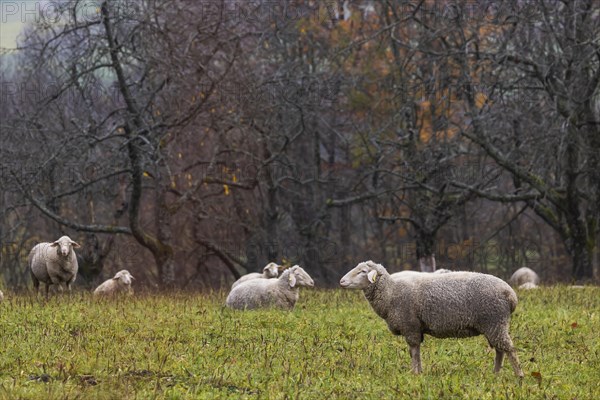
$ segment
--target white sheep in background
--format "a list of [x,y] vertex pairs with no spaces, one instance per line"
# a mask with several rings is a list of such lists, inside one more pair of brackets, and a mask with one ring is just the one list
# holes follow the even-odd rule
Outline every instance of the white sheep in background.
[[384,267],[371,261],[367,261],[359,264],[341,279],[340,284],[343,288],[362,289],[365,296],[376,313],[386,321],[391,332],[396,335],[402,335],[408,343],[412,361],[412,369],[414,373],[421,373],[420,345],[426,333],[439,338],[476,336],[483,334],[496,352],[493,372],[499,372],[505,352],[508,357],[517,376],[522,377],[523,373],[519,366],[518,358],[509,333],[510,314],[515,310],[518,301],[514,290],[504,281],[491,275],[469,272],[455,272],[444,274],[420,274],[397,280],[392,279]]
[[0,301],[1,303],[4,299],[4,295],[2,291],[0,289]]
[[521,267],[515,271],[509,279],[509,283],[514,287],[519,287],[527,283],[535,285],[533,286],[527,284],[524,288],[530,289],[535,286],[539,285],[540,279],[536,272],[529,268],[525,267]]
[[254,279],[241,283],[231,290],[226,300],[226,305],[231,308],[242,310],[272,307],[289,310],[293,309],[299,297],[299,286],[304,286],[313,287],[314,283],[311,277],[299,266],[295,265],[282,273],[279,278],[267,279]]
[[531,282],[527,282],[518,286],[518,290],[519,289],[525,290],[536,289],[540,287]]
[[39,292],[39,285],[42,281],[45,285],[46,298],[48,296],[50,285],[55,284],[62,290],[63,283],[70,292],[72,283],[76,280],[78,269],[78,264],[74,249],[81,246],[67,236],[63,236],[51,244],[47,242],[37,244],[30,252],[28,259],[28,263],[35,290]]
[[264,279],[277,278],[279,273],[279,269],[282,267],[277,264],[272,262],[264,267],[262,273],[255,272],[247,274],[241,277],[236,281],[232,285],[232,289],[239,285],[240,283],[248,281],[254,279]]
[[409,270],[405,270],[398,272],[390,274],[391,278],[395,280],[406,278],[410,278],[424,274],[444,274],[453,272],[453,271],[446,269],[439,269],[432,272],[426,272]]
[[404,270],[402,271],[390,274],[390,277],[395,280],[406,278],[412,278],[418,276],[422,274],[429,274],[429,272],[425,272],[409,270]]
[[133,290],[131,286],[133,277],[127,270],[122,270],[117,272],[113,278],[109,279],[104,282],[93,291],[94,296],[114,296],[118,294],[126,294],[130,295],[133,294]]

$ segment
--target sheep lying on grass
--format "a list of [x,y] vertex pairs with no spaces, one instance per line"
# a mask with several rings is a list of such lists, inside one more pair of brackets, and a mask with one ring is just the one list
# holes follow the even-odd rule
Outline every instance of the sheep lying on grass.
[[531,282],[527,282],[518,286],[518,290],[519,289],[525,290],[536,289],[540,287]]
[[52,243],[40,243],[33,247],[28,258],[28,263],[35,290],[38,291],[40,282],[45,283],[45,289],[46,297],[48,297],[49,289],[50,285],[55,284],[62,290],[63,283],[69,291],[76,278],[78,270],[78,264],[74,249],[81,246],[67,236],[63,236]]
[[521,267],[515,271],[509,279],[509,283],[514,287],[518,287],[524,289],[531,289],[536,287],[539,285],[540,279],[536,272],[531,269],[527,267]]
[[232,289],[239,285],[240,283],[248,281],[254,279],[264,279],[277,278],[279,273],[279,269],[281,268],[278,264],[271,262],[264,267],[262,273],[255,272],[247,274],[241,277],[236,281],[232,285]]
[[398,272],[390,274],[391,278],[395,280],[405,278],[409,278],[422,275],[423,274],[444,274],[453,272],[453,271],[446,269],[439,269],[432,272],[425,272],[409,270],[405,270]]
[[226,305],[231,308],[240,310],[272,307],[289,310],[293,309],[299,297],[299,286],[304,286],[313,287],[314,283],[311,277],[300,267],[296,265],[283,272],[278,278],[270,279],[254,279],[241,283],[231,290],[226,300]]
[[412,369],[414,373],[421,373],[420,345],[426,333],[439,338],[476,336],[482,333],[496,352],[493,372],[499,372],[506,352],[516,375],[522,377],[523,373],[519,366],[518,358],[509,333],[510,316],[517,306],[517,296],[511,287],[500,279],[490,275],[470,272],[456,272],[444,274],[420,274],[404,279],[393,280],[384,267],[371,261],[367,261],[359,264],[341,279],[340,284],[343,288],[361,289],[374,310],[381,318],[385,319],[391,332],[396,335],[402,335],[408,343],[412,360]]
[[132,280],[134,277],[126,270],[122,270],[117,272],[113,278],[109,279],[104,282],[94,290],[94,296],[102,296],[107,297],[114,296],[120,294],[127,294],[129,295],[133,294],[133,290],[131,286]]

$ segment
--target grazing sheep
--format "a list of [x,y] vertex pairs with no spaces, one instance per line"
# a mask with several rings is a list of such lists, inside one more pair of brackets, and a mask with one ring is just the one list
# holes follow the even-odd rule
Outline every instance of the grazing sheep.
[[366,298],[376,313],[386,321],[391,332],[396,335],[402,335],[408,343],[412,360],[412,372],[421,373],[420,346],[425,334],[440,338],[474,336],[483,334],[496,352],[493,372],[499,372],[506,352],[517,376],[522,377],[523,373],[519,366],[518,358],[509,333],[510,316],[517,306],[517,296],[511,287],[499,278],[490,275],[470,272],[456,272],[445,274],[419,274],[407,279],[393,280],[382,265],[367,261],[359,264],[341,279],[340,284],[343,288],[362,289]]
[[509,279],[509,283],[514,287],[518,287],[526,283],[531,283],[538,286],[540,281],[539,277],[536,272],[529,268],[525,267],[521,267],[515,271]]
[[528,290],[533,289],[537,289],[539,286],[531,282],[527,282],[518,286],[518,289]]
[[293,309],[299,297],[299,286],[304,286],[313,287],[314,283],[311,277],[299,266],[295,265],[282,273],[279,278],[265,279],[255,279],[244,282],[232,289],[226,300],[226,305],[231,308],[240,310],[272,307],[289,310]]
[[232,285],[232,289],[241,283],[249,280],[256,279],[264,279],[277,278],[279,271],[280,267],[278,264],[271,262],[264,267],[262,273],[255,272],[247,274],[241,277],[236,281]]
[[131,286],[132,280],[134,277],[126,270],[122,270],[117,272],[113,278],[109,279],[104,282],[93,291],[94,296],[113,296],[125,293],[129,295],[133,294],[133,290]]
[[39,292],[39,285],[42,281],[45,285],[46,298],[48,296],[50,285],[54,284],[58,285],[59,290],[63,290],[62,286],[65,285],[69,291],[76,278],[78,270],[78,264],[74,248],[78,248],[81,246],[67,236],[63,236],[52,243],[45,242],[37,244],[31,251],[28,258],[28,263],[35,290]]

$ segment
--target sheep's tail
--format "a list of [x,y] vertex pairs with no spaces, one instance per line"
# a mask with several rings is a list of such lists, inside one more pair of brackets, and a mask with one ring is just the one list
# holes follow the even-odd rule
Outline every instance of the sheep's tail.
[[509,303],[511,313],[514,312],[518,304],[518,298],[515,292],[512,288],[508,288],[505,293],[505,295]]

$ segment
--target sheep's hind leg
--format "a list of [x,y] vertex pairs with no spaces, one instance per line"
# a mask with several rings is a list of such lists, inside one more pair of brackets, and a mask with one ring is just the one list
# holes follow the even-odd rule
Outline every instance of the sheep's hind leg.
[[504,354],[505,353],[497,348],[496,347],[495,352],[496,352],[494,364],[494,373],[499,373],[500,370],[502,366]]
[[516,351],[513,346],[513,348],[509,351],[508,352],[508,357],[515,373],[518,377],[524,377],[524,374],[519,365],[518,355],[517,357]]
[[410,345],[409,343],[409,349],[411,357],[412,367],[412,372],[416,374],[418,374],[422,372],[421,362],[420,355],[420,344],[414,345]]
[[491,339],[488,335],[487,339],[492,345],[496,351],[496,356],[494,366],[494,372],[497,373],[500,371],[502,364],[502,360],[505,352],[510,360],[512,366],[515,373],[518,377],[523,377],[524,375],[519,365],[518,357],[512,341],[507,331],[502,333],[498,340],[489,340]]

